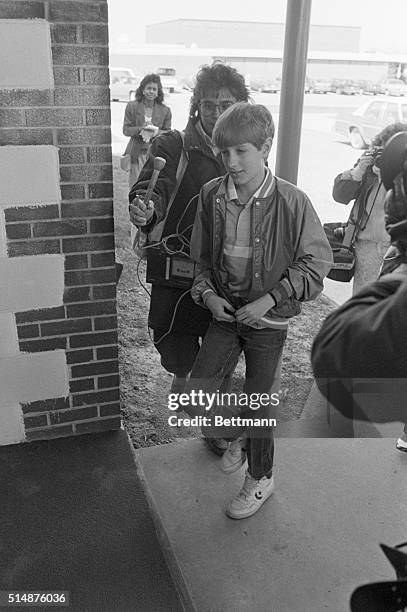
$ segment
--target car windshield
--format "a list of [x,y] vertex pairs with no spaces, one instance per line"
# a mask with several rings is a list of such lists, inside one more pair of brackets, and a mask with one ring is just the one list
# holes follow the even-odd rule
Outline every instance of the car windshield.
[[359,116],[363,116],[366,112],[367,109],[371,106],[372,102],[368,102],[363,105],[355,110],[353,114]]

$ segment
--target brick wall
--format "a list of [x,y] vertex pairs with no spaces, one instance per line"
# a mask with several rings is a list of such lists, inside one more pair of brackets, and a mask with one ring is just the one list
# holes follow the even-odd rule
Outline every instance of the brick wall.
[[111,154],[107,8],[106,0],[83,1],[71,0],[1,0],[0,5],[0,20],[44,20],[49,23],[54,87],[46,89],[2,89],[0,84],[0,145],[34,146],[48,144],[58,149],[61,200],[53,202],[34,202],[30,205],[6,204],[3,209],[7,257],[11,259],[54,254],[64,258],[64,284],[63,299],[52,307],[16,311],[15,318],[20,353],[33,353],[61,350],[65,351],[69,383],[69,395],[20,403],[24,422],[25,440],[31,440],[120,428],[115,269],[114,265],[113,196]]

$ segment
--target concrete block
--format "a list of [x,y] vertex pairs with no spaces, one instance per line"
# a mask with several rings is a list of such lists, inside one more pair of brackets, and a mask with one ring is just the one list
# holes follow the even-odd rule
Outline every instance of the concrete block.
[[107,6],[105,3],[84,1],[85,2],[76,2],[73,4],[69,1],[51,1],[49,3],[49,17],[50,21],[57,22],[107,22]]
[[10,258],[21,256],[29,256],[45,254],[54,254],[61,253],[61,240],[57,239],[53,240],[46,240],[15,241],[8,244],[8,253]]
[[0,107],[6,108],[21,107],[52,106],[53,104],[53,92],[51,89],[43,90],[27,90],[18,89],[14,90],[3,90],[0,99]]
[[4,213],[5,219],[7,223],[26,221],[34,221],[38,220],[59,218],[59,208],[57,204],[52,205],[30,206],[24,205],[11,208],[5,208]]
[[[111,134],[110,127],[88,127],[84,128],[62,128],[57,130],[58,145],[77,145],[81,144],[85,145],[98,144],[110,144],[111,140]],[[95,100],[86,100],[84,94],[80,93],[80,94],[84,99],[79,103],[84,106],[88,104],[108,104],[105,99],[101,101],[95,98],[101,93],[93,90],[91,93]],[[61,99],[63,103],[67,103],[64,99],[62,94]],[[108,101],[108,91],[106,88],[107,96]]]
[[54,74],[55,84],[64,86],[71,85],[79,85],[80,81],[80,69],[77,67],[54,67]]
[[28,127],[45,127],[68,126],[74,126],[83,125],[83,110],[74,108],[68,109],[39,109],[27,109],[25,113],[26,119],[26,123]]
[[17,356],[6,358],[0,358],[0,414],[2,408],[19,403],[24,403],[68,395],[69,390],[68,381],[68,369],[66,361],[65,351],[60,350],[31,354],[21,353]]
[[[52,204],[60,202],[61,198],[59,183],[59,164],[57,148],[51,145],[38,145],[36,146],[5,146],[0,148],[0,183],[2,187],[0,193],[0,206],[6,206]],[[20,171],[24,167],[24,172]]]
[[62,304],[64,285],[64,258],[60,255],[44,255],[40,256],[17,257],[9,259],[0,257],[0,311],[14,312],[51,307]]
[[51,23],[51,39],[52,43],[77,43],[77,33],[78,29],[76,24],[59,24]]
[[12,19],[0,20],[0,56],[8,60],[0,62],[0,89],[52,89],[54,85],[51,50],[51,42],[49,24],[46,20]]
[[3,357],[13,356],[19,353],[19,348],[15,318],[14,314],[9,312],[0,312],[0,359]]
[[55,65],[93,65],[108,65],[108,52],[107,47],[68,45],[63,45],[59,46],[54,46],[52,56]]
[[48,145],[52,145],[54,141],[53,138],[53,131],[51,128],[47,129],[43,128],[22,128],[18,129],[12,128],[5,128],[0,131],[0,146],[4,147],[7,146],[21,146]]
[[25,430],[23,418],[23,413],[20,404],[16,404],[14,405],[4,406],[0,407],[0,445],[6,445],[15,444],[25,441]]
[[84,80],[85,84],[90,85],[104,85],[109,86],[109,71],[107,67],[102,67],[100,68],[84,68]]
[[98,24],[83,24],[82,28],[83,42],[91,44],[108,44],[108,28],[106,25]]

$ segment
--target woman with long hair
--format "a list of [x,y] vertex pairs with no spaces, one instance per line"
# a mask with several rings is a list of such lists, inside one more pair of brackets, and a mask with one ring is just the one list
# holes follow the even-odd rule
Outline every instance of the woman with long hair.
[[153,73],[145,75],[136,92],[135,100],[128,103],[125,110],[123,126],[123,134],[131,138],[124,153],[130,155],[129,188],[131,188],[137,180],[141,170],[146,160],[148,148],[152,139],[160,133],[171,129],[171,109],[163,103],[164,96],[161,81],[159,75]]

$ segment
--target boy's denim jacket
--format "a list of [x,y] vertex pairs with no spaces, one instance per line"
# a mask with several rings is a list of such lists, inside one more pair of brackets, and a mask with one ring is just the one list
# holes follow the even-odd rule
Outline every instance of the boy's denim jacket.
[[[321,224],[306,194],[289,182],[277,178],[274,182],[274,189],[268,197],[256,199],[251,206],[251,225],[253,252],[251,289],[245,301],[250,303],[270,292],[277,305],[266,313],[267,318],[284,320],[301,312],[300,302],[314,299],[323,289],[323,279],[330,270],[332,263],[332,252]],[[210,289],[229,300],[227,273],[221,267],[225,233],[226,198],[226,176],[215,179],[205,184],[201,190],[191,240],[191,257],[197,264],[197,271],[191,291],[191,295],[196,303],[203,305],[202,293]]]

